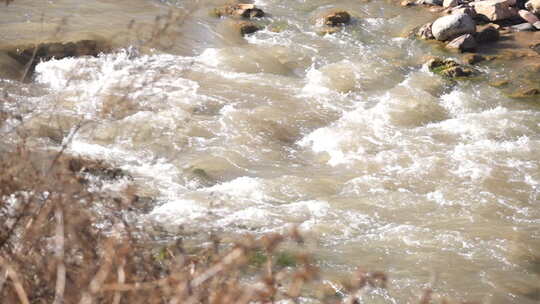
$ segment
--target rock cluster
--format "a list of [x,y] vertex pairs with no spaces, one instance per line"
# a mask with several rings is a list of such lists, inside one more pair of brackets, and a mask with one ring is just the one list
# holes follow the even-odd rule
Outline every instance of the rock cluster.
[[244,36],[258,31],[262,29],[257,23],[247,19],[251,19],[260,18],[265,16],[265,12],[261,9],[257,7],[253,4],[242,3],[238,3],[222,6],[224,7],[215,8],[213,12],[216,17],[230,17],[235,19],[235,26],[240,34],[240,35]]
[[[499,31],[511,32],[530,31],[540,30],[540,0],[529,0],[525,3],[520,0],[445,0],[441,3],[436,1],[418,0],[419,4],[444,7],[447,15],[440,17],[433,22],[419,28],[416,35],[427,40],[434,39],[446,43],[447,48],[458,50],[462,52],[474,51],[478,45],[498,41],[500,36]],[[488,22],[488,26],[479,26]]]

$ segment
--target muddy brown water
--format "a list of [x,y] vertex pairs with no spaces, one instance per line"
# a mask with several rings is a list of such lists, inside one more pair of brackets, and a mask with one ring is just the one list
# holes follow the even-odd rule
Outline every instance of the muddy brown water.
[[[116,51],[99,57],[66,58],[39,63],[29,83],[17,82],[21,67],[10,57],[0,53],[1,90],[6,98],[2,111],[20,114],[25,124],[14,118],[1,125],[4,147],[13,141],[12,128],[18,126],[31,134],[31,143],[43,147],[58,147],[78,124],[85,122],[67,149],[71,154],[105,160],[130,173],[141,194],[158,200],[149,214],[140,214],[140,222],[172,234],[215,231],[229,233],[281,231],[295,224],[310,238],[321,268],[335,278],[359,265],[391,274],[388,291],[374,289],[361,295],[366,303],[391,303],[413,301],[436,273],[434,291],[449,298],[494,303],[537,303],[539,291],[540,229],[540,108],[538,99],[511,100],[502,89],[489,84],[510,79],[510,89],[538,85],[538,57],[511,55],[512,59],[484,62],[478,67],[488,76],[471,82],[450,83],[428,72],[423,63],[432,55],[460,58],[427,43],[406,38],[410,30],[433,18],[425,9],[400,7],[388,1],[326,0],[258,0],[254,2],[269,15],[257,22],[269,28],[242,39],[231,20],[214,18],[209,12],[226,1],[160,1],[142,0],[106,1],[54,0],[41,2],[18,0],[0,10],[0,49],[42,42],[99,39],[109,42]],[[335,8],[346,9],[353,14],[353,23],[334,35],[319,36],[314,20],[323,11]],[[538,39],[538,32],[521,37],[524,41]],[[120,181],[108,189],[121,190],[125,183]]]

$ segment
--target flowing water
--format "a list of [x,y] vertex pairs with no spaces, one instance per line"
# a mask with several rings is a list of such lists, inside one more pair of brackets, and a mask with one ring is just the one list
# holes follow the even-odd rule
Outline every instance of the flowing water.
[[[260,21],[267,29],[242,39],[229,19],[217,19],[208,12],[226,1],[78,0],[50,0],[36,6],[35,1],[18,0],[0,10],[0,45],[41,40],[104,38],[114,46],[126,48],[97,58],[69,58],[39,63],[31,83],[1,80],[0,89],[16,103],[4,103],[4,111],[22,111],[25,129],[35,144],[58,147],[79,124],[67,153],[105,160],[132,175],[141,195],[155,198],[153,209],[142,217],[148,226],[157,226],[171,234],[216,231],[229,233],[282,231],[294,223],[317,244],[312,246],[322,269],[337,276],[356,267],[388,272],[391,280],[388,291],[374,290],[364,295],[368,303],[412,302],[436,273],[435,291],[455,299],[503,303],[537,303],[540,292],[540,103],[511,100],[485,79],[468,82],[450,83],[429,72],[423,64],[430,55],[454,56],[415,39],[406,38],[409,30],[430,20],[431,14],[416,8],[404,9],[389,1],[331,0],[258,0],[254,2],[270,15]],[[314,21],[320,13],[333,8],[347,9],[354,15],[353,23],[335,35],[320,36]],[[483,64],[480,69],[495,80],[524,73],[519,60]],[[0,56],[4,74],[15,64]],[[14,119],[0,127],[4,132],[21,122]],[[172,24],[156,38],[154,32],[168,22]],[[5,135],[4,145],[12,139]]]

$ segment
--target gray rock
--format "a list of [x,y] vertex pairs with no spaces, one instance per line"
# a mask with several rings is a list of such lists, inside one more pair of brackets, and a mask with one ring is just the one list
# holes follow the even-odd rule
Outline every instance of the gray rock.
[[476,26],[474,21],[470,15],[462,13],[460,14],[454,14],[438,18],[433,24],[432,27],[433,36],[440,41],[445,41],[453,39],[464,34],[474,34],[476,30]]
[[535,27],[531,24],[527,22],[526,22],[524,23],[523,23],[511,26],[511,30],[514,32],[534,31],[535,31]]
[[448,48],[453,49],[457,49],[462,52],[466,51],[470,51],[476,49],[477,45],[477,43],[473,36],[470,34],[465,34],[454,39],[445,46]]
[[532,25],[538,30],[540,30],[540,22],[536,22]]

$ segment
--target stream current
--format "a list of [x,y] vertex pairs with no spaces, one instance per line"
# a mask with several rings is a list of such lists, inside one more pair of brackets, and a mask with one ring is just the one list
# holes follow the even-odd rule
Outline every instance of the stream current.
[[[391,303],[412,301],[437,273],[436,291],[450,298],[498,303],[537,303],[540,292],[540,103],[511,100],[485,80],[451,83],[429,72],[424,64],[430,55],[455,56],[408,37],[407,32],[433,18],[426,10],[402,8],[387,0],[258,0],[253,2],[269,15],[259,21],[268,28],[242,39],[229,19],[215,18],[208,12],[225,1],[154,1],[150,0],[98,1],[67,0],[35,1],[17,0],[0,11],[0,42],[5,44],[57,36],[83,40],[97,35],[110,41],[118,50],[101,56],[52,60],[38,64],[31,83],[2,79],[0,89],[16,100],[25,120],[24,128],[36,144],[58,147],[81,122],[83,126],[75,133],[66,153],[104,160],[131,174],[140,194],[156,199],[150,213],[140,215],[144,222],[173,234],[217,231],[228,233],[283,231],[293,224],[316,243],[311,246],[323,270],[338,276],[357,267],[388,272],[391,280],[387,291],[375,290],[364,295],[366,303]],[[346,9],[354,16],[351,24],[334,35],[318,35],[315,20],[320,13],[333,8]],[[524,73],[518,62],[481,64],[480,69],[496,78]],[[155,25],[165,22],[170,9],[177,13],[165,36],[151,39]],[[18,123],[14,119],[0,127],[4,132]]]

